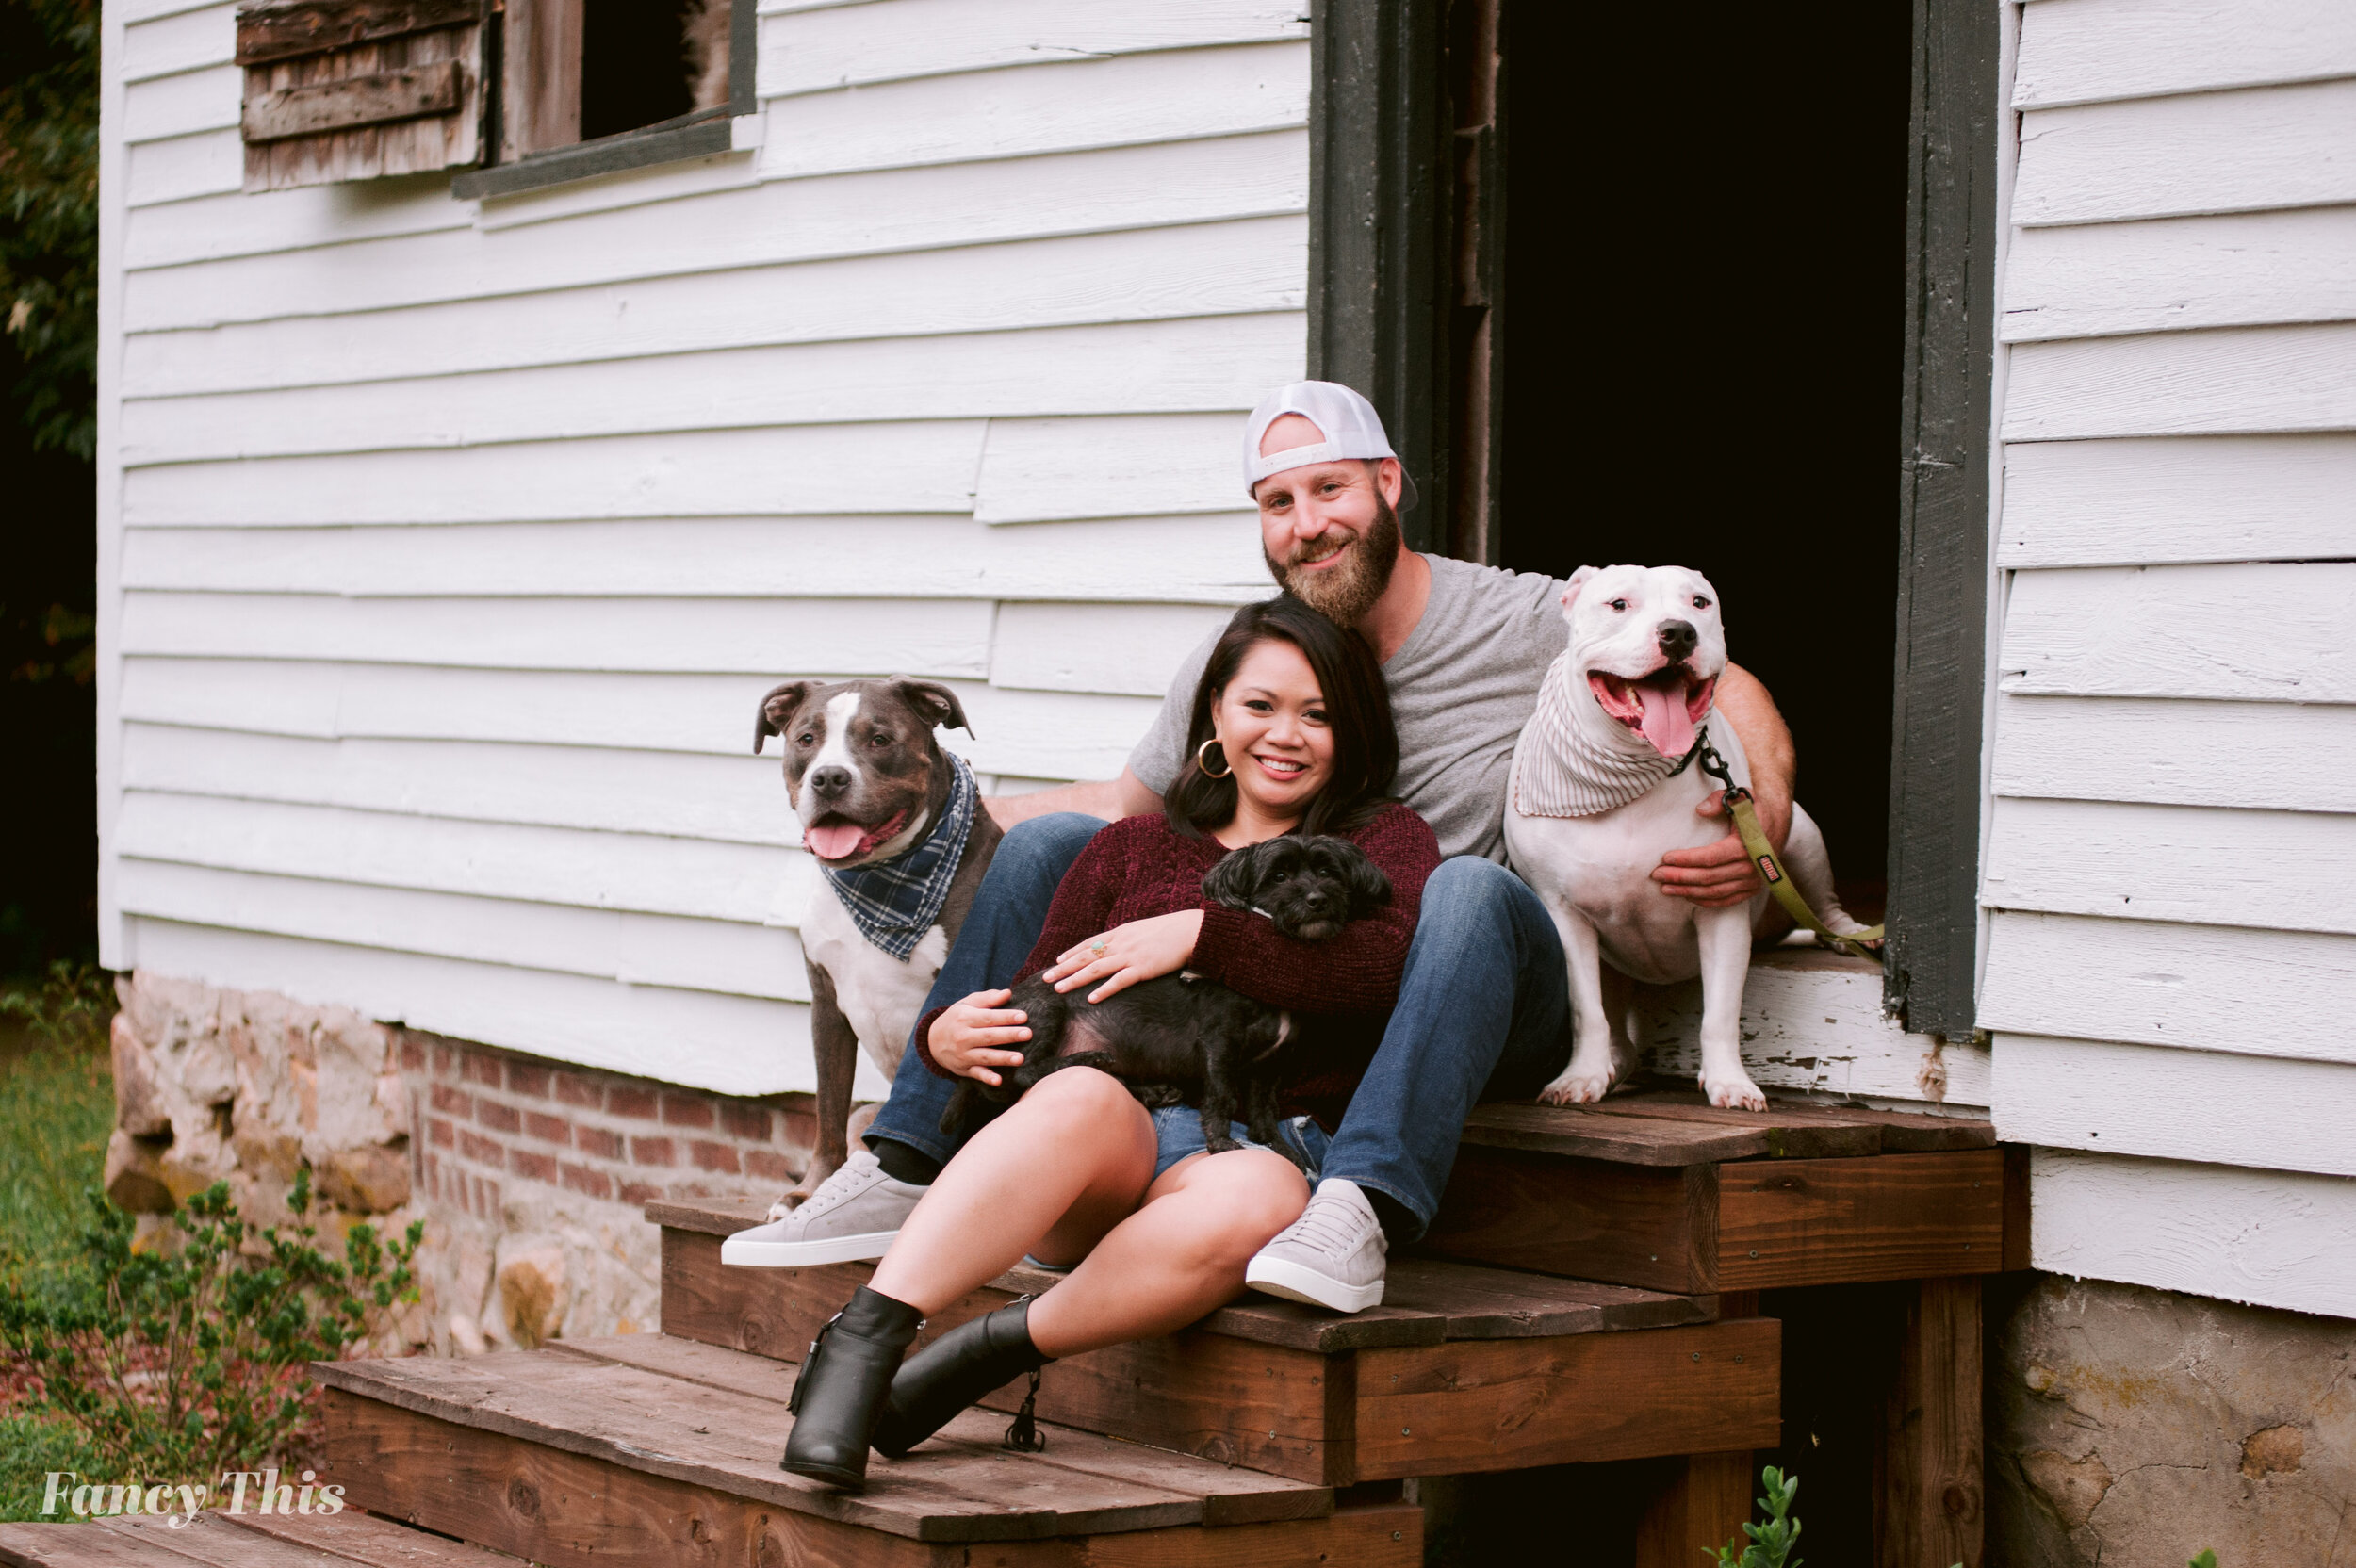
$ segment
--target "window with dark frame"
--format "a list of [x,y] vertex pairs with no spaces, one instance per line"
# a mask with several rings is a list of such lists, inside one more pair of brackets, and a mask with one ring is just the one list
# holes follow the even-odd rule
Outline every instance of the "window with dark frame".
[[244,70],[245,187],[252,191],[451,169],[454,196],[488,195],[729,150],[732,117],[754,110],[754,0],[273,0],[239,11],[237,61]]

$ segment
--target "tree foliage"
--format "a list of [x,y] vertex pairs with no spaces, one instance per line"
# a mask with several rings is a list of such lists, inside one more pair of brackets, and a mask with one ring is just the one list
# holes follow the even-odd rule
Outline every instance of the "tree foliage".
[[96,0],[0,0],[0,327],[4,327],[14,397],[30,427],[34,447],[90,458],[93,452],[97,271],[99,5]]

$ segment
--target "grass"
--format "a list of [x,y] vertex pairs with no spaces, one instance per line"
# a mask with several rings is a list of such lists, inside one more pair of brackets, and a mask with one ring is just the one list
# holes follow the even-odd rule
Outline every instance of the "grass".
[[[104,974],[79,970],[0,988],[0,1276],[34,1287],[74,1255],[85,1212],[84,1190],[99,1184],[113,1115],[112,1087],[106,1045],[111,998]],[[21,1388],[0,1380],[0,1520],[38,1518],[45,1473],[61,1468],[90,1473],[95,1462],[77,1431],[17,1413]]]

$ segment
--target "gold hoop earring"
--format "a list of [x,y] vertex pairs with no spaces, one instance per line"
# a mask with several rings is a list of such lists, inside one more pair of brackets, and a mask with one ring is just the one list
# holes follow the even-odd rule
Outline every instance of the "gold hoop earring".
[[[1233,772],[1232,763],[1218,772],[1212,772],[1204,757],[1213,747],[1222,745],[1216,736],[1205,741],[1196,753],[1195,760],[1198,768],[1207,776],[1217,779],[1230,776]],[[1221,746],[1220,760],[1224,763],[1226,760]]]

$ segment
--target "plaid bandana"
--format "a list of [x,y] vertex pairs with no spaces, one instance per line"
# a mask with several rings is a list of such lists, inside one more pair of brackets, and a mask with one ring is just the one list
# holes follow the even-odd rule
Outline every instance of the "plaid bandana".
[[951,792],[941,820],[918,845],[893,859],[841,870],[820,867],[861,934],[872,943],[904,963],[937,922],[957,872],[978,802],[978,790],[969,764],[954,753],[943,752],[954,769]]

